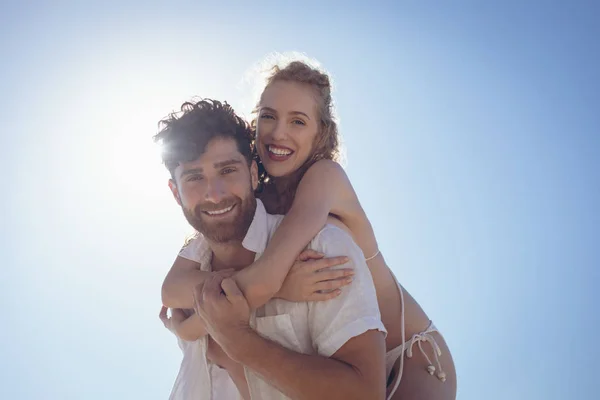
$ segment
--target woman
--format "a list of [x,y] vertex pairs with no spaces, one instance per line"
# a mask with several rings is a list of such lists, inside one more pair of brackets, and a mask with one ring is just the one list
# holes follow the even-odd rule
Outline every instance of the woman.
[[[327,300],[339,293],[339,288],[348,282],[345,270],[315,270],[296,258],[326,222],[333,223],[348,231],[362,249],[374,281],[382,320],[388,332],[386,339],[388,383],[388,399],[411,398],[454,399],[456,394],[456,374],[447,344],[415,300],[398,283],[378,249],[373,230],[344,171],[336,161],[338,157],[338,134],[333,112],[330,81],[327,75],[303,62],[295,61],[282,68],[274,67],[260,98],[252,124],[256,129],[255,149],[264,169],[262,190],[258,195],[269,213],[286,215],[262,257],[252,265],[236,274],[236,279],[252,307],[259,307],[275,296],[297,301]],[[198,274],[199,264],[179,256],[163,284],[163,301],[170,304],[183,293],[189,297],[193,286],[207,277]],[[199,317],[192,315],[189,319],[181,310],[175,310],[173,316],[174,327],[180,337],[193,340],[203,333]],[[302,253],[302,260],[318,257],[314,254]],[[227,363],[218,352],[212,355]],[[232,365],[231,376],[237,373]],[[337,289],[324,293],[324,289]]]

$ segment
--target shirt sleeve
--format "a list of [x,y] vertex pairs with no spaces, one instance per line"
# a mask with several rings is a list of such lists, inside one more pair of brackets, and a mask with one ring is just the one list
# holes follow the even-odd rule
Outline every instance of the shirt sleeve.
[[347,341],[370,330],[378,330],[387,334],[380,315],[373,280],[362,252],[346,232],[332,225],[327,225],[315,238],[311,243],[311,248],[324,253],[326,257],[345,256],[349,257],[349,262],[335,268],[353,268],[355,272],[352,283],[342,289],[342,293],[336,298],[326,301],[309,303],[309,326],[314,349],[321,355],[329,357],[339,350]]
[[198,263],[201,263],[202,249],[204,241],[204,237],[200,234],[196,234],[186,242],[178,254],[179,256]]

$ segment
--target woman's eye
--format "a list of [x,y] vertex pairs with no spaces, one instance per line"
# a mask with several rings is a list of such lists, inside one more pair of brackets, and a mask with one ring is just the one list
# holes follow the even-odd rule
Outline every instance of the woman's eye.
[[274,119],[274,116],[273,116],[269,114],[262,114],[260,118],[263,119]]
[[292,122],[293,124],[302,125],[306,125],[304,121],[300,120],[293,120]]

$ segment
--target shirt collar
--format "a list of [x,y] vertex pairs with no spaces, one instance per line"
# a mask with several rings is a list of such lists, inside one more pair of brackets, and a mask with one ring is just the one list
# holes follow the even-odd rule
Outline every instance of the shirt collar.
[[[264,205],[260,199],[256,199],[256,210],[251,224],[241,245],[246,249],[255,253],[257,258],[263,253],[268,243],[270,234],[269,215],[266,211]],[[200,245],[199,254],[201,254],[201,270],[206,271],[211,271],[212,269],[211,265],[212,251],[206,240],[202,240]]]
[[256,199],[256,208],[254,217],[252,222],[242,243],[243,247],[248,250],[257,253],[257,256],[263,253],[267,245],[269,238],[269,218],[263,203],[260,199]]

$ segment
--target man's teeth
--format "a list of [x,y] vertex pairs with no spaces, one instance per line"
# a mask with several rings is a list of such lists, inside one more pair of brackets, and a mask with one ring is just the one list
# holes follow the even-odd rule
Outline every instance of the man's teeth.
[[205,211],[210,215],[218,215],[223,214],[229,211],[233,208],[233,205],[229,207],[221,210],[211,211]]
[[270,152],[276,155],[285,156],[290,154],[293,152],[290,150],[278,148],[271,146],[269,146],[268,149]]

